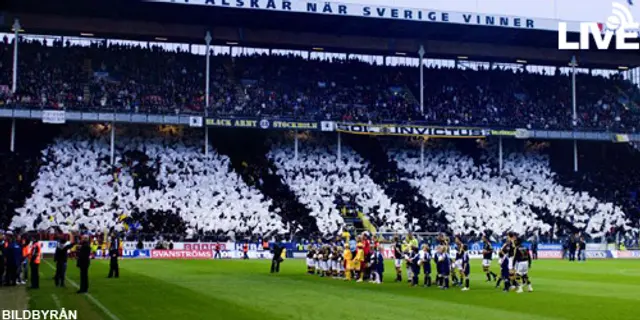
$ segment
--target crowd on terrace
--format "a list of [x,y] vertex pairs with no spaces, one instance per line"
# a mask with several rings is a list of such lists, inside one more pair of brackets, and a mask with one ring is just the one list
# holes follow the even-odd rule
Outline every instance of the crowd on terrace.
[[[424,109],[420,109],[419,72],[417,67],[381,65],[349,59],[314,60],[291,55],[258,54],[249,56],[211,55],[209,115],[260,117],[264,116],[365,122],[402,121],[418,121],[435,125],[478,125],[543,129],[581,129],[635,132],[639,118],[637,107],[638,87],[617,74],[606,77],[580,73],[577,77],[577,120],[572,120],[572,101],[570,77],[556,69],[555,73],[533,73],[524,68],[517,70],[493,66],[472,69],[426,66],[424,74]],[[0,102],[6,107],[174,114],[179,113],[202,114],[205,106],[205,57],[180,49],[170,51],[154,45],[146,47],[105,42],[96,42],[89,46],[80,46],[58,40],[23,40],[19,44],[17,92],[11,93],[13,49],[12,41],[5,37],[0,44]]]

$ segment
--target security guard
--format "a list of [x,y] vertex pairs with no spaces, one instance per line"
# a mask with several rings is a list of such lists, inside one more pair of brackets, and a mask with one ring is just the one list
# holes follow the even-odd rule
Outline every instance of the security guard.
[[29,275],[29,267],[31,259],[32,247],[32,240],[31,243],[25,234],[22,240],[22,257],[18,272],[18,280],[19,284],[24,284],[28,281]]
[[30,258],[31,280],[31,289],[39,289],[39,266],[41,261],[42,255],[41,245],[36,236],[33,240],[31,246]]
[[119,278],[118,254],[119,252],[119,242],[117,236],[114,234],[112,234],[111,239],[109,251],[110,261],[110,267],[109,271],[108,278],[111,278],[115,276],[115,278]]

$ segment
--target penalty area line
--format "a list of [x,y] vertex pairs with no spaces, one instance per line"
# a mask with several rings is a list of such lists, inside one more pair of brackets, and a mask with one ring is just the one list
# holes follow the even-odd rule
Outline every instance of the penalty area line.
[[[113,320],[118,320],[120,319],[116,316],[97,299],[90,294],[88,293],[87,292],[86,296],[91,302],[104,312],[107,316]],[[64,278],[70,283],[70,284],[76,288],[79,288],[79,286],[76,282],[72,280],[67,277]],[[53,264],[46,260],[44,260],[51,269],[55,271],[55,268]],[[56,304],[59,304],[59,300],[53,294],[54,300],[54,301],[58,300]]]

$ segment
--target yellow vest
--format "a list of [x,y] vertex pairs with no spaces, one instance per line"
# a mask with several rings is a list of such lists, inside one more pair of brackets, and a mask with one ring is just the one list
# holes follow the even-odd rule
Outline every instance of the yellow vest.
[[352,251],[347,248],[346,248],[343,253],[343,259],[346,261],[351,261],[352,259]]

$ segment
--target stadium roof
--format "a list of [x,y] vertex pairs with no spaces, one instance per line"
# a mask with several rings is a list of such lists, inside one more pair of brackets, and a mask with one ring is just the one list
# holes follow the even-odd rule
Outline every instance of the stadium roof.
[[[222,43],[232,41],[242,45],[289,49],[309,49],[320,46],[325,50],[389,55],[399,51],[416,57],[419,45],[425,45],[428,57],[451,58],[462,55],[477,60],[504,62],[513,62],[517,59],[536,64],[566,65],[574,52],[557,50],[557,33],[553,31],[492,27],[339,16],[335,15],[314,15],[298,13],[180,5],[120,0],[68,1],[8,0],[4,22],[5,28],[9,27],[15,17],[19,18],[24,28],[31,33],[66,35],[78,36],[80,32],[94,34],[99,37],[144,40],[152,41],[158,36],[176,42],[202,43],[205,31],[211,30],[215,42]],[[640,65],[640,56],[635,52],[619,52],[602,51],[576,53],[581,66],[593,68],[616,68],[621,65],[632,67]]]

